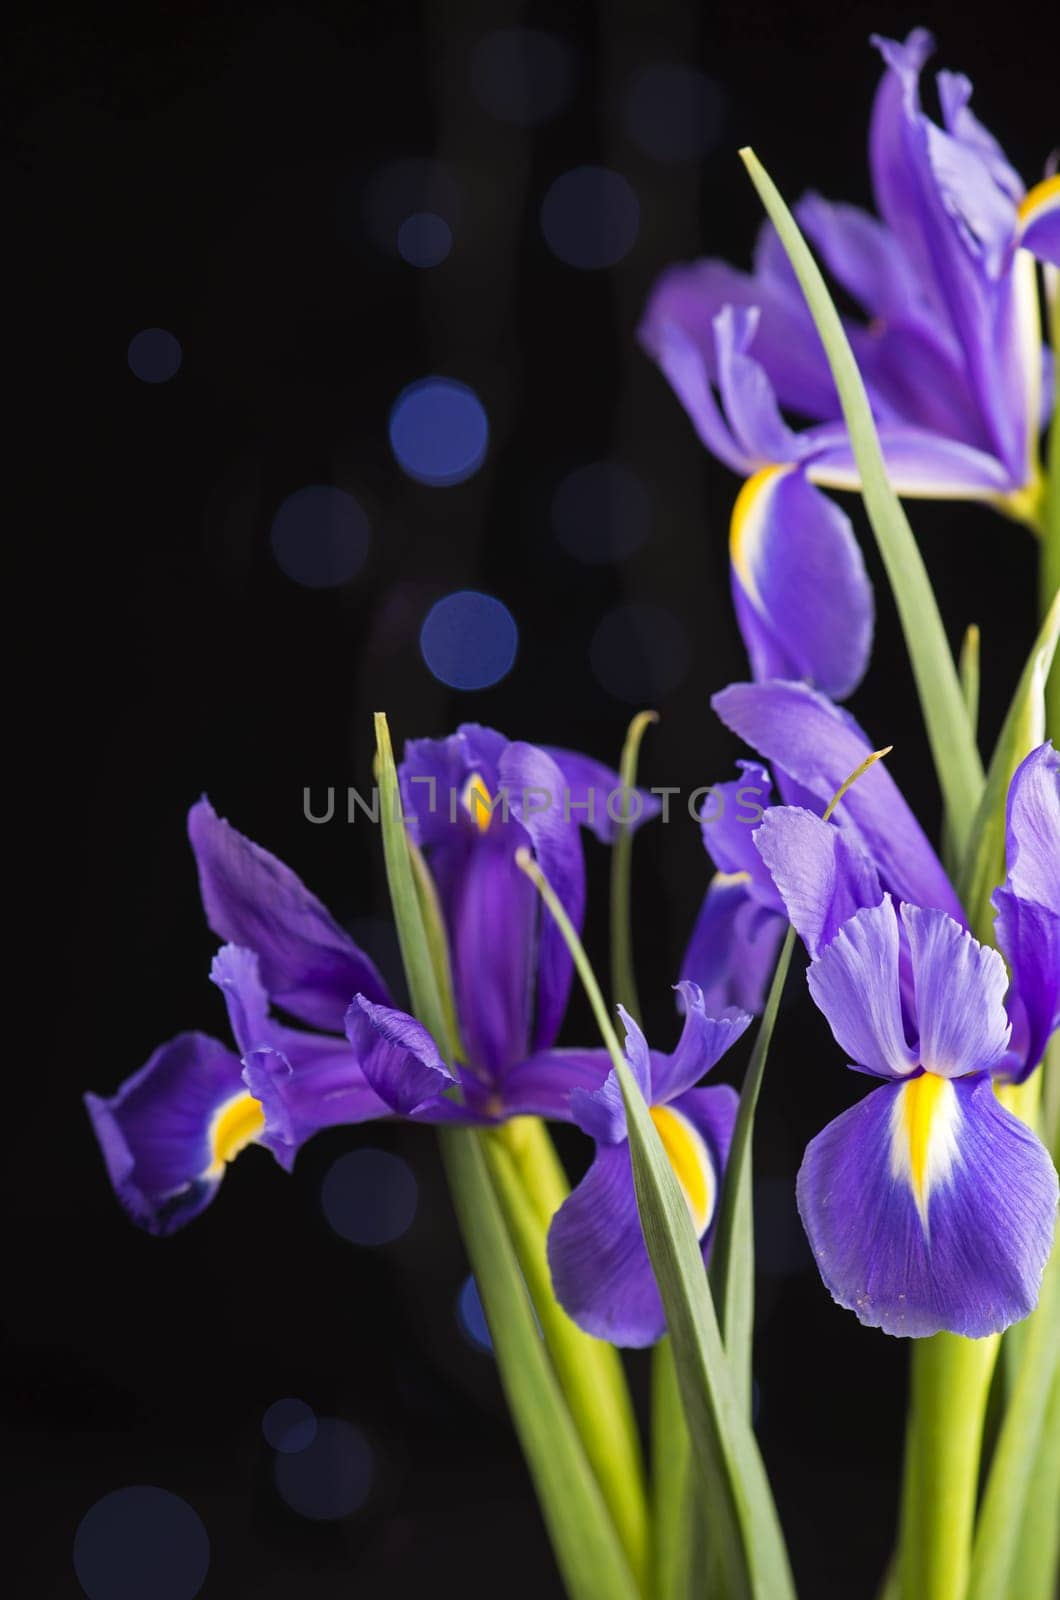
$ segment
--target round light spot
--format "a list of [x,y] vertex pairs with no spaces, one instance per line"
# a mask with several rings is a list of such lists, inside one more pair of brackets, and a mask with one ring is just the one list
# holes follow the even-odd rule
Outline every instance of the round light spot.
[[273,518],[270,537],[274,556],[282,571],[295,582],[310,588],[332,588],[347,582],[359,572],[366,558],[370,541],[370,527],[364,511],[352,495],[336,487],[324,485],[311,485],[294,492],[285,499]]
[[316,1436],[318,1425],[315,1413],[305,1402],[295,1398],[287,1398],[276,1401],[268,1407],[262,1418],[262,1431],[267,1442],[276,1450],[285,1454],[296,1453],[308,1447]]
[[[443,164],[431,159],[408,158],[386,164],[374,173],[365,187],[362,204],[365,225],[377,246],[387,254],[399,254],[410,260],[405,247],[415,248],[417,234],[423,231],[419,224],[409,229],[407,225],[418,218],[431,217],[449,230],[449,241],[438,261],[447,253],[461,209],[460,189],[455,177]],[[412,260],[412,264],[419,266],[433,265],[433,261]],[[442,235],[436,225],[433,229],[436,246]]]
[[617,608],[603,618],[596,630],[590,646],[590,662],[596,679],[614,697],[631,704],[652,704],[674,690],[686,675],[690,660],[690,651],[685,631],[678,618],[669,612],[651,605],[632,604]]
[[398,252],[406,262],[415,267],[424,269],[436,266],[447,258],[452,246],[452,231],[445,219],[432,212],[417,212],[406,218],[400,225],[397,235]]
[[143,382],[154,384],[164,383],[173,378],[179,370],[182,363],[182,348],[180,342],[172,333],[160,328],[148,328],[137,333],[129,343],[127,354],[128,363],[133,374]]
[[409,386],[399,395],[392,408],[389,421],[389,438],[396,460],[407,475],[420,483],[441,487],[459,484],[473,475],[483,463],[488,446],[489,428],[485,410],[472,389],[456,380],[431,376]]
[[624,104],[625,124],[631,137],[645,153],[662,162],[674,162],[699,158],[713,147],[720,134],[724,112],[723,92],[718,84],[697,69],[675,64],[655,63],[642,67],[631,80]]
[[645,485],[629,468],[618,462],[603,461],[589,464],[573,470],[559,485],[552,501],[552,521],[558,542],[575,558],[590,565],[623,559],[642,546],[650,534],[652,515],[651,499]]
[[583,270],[601,269],[613,266],[625,257],[634,245],[639,227],[640,209],[636,194],[624,176],[607,168],[587,165],[572,169],[555,180],[546,193],[541,210],[541,227],[548,246],[556,256],[567,264]]
[[498,120],[524,126],[538,125],[554,116],[569,102],[577,73],[573,49],[559,36],[531,28],[516,27],[488,33],[474,48],[471,59],[471,81],[473,90],[481,105]]
[[325,1216],[335,1232],[350,1242],[362,1246],[378,1246],[392,1243],[408,1231],[415,1217],[418,1194],[416,1180],[409,1166],[401,1157],[379,1149],[363,1148],[339,1157],[329,1169],[322,1183],[321,1200]]
[[274,1480],[279,1494],[291,1509],[305,1518],[324,1521],[344,1518],[359,1509],[368,1498],[374,1475],[374,1454],[360,1429],[340,1419],[322,1418],[318,1423],[315,1439],[298,1453],[277,1455],[274,1465]]
[[452,594],[437,602],[428,613],[421,630],[420,646],[424,661],[433,675],[447,686],[462,690],[484,689],[498,683],[510,671],[518,650],[518,629],[510,611],[500,600],[472,589]]
[[74,1539],[73,1564],[81,1589],[93,1600],[193,1600],[205,1583],[210,1557],[209,1541],[200,1517],[184,1500],[166,1490],[147,1485],[117,1489],[100,1499],[82,1519]]
[[474,1277],[469,1275],[461,1287],[457,1299],[457,1319],[461,1329],[468,1341],[480,1349],[492,1351],[492,1342],[484,1311]]

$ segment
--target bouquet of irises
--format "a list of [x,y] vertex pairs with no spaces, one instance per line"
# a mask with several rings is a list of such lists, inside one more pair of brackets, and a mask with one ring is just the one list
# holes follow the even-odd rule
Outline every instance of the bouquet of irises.
[[[751,151],[741,155],[767,213],[749,276],[713,259],[667,271],[651,295],[640,334],[706,447],[744,478],[731,517],[732,596],[751,676],[713,696],[714,711],[749,749],[737,776],[711,787],[701,833],[714,870],[676,982],[676,1045],[660,1050],[641,1030],[632,950],[631,859],[635,832],[661,810],[660,795],[637,787],[638,752],[653,712],[634,719],[616,772],[589,755],[522,742],[470,723],[445,739],[411,739],[396,763],[385,716],[376,718],[379,821],[411,1011],[397,1008],[377,968],[293,871],[199,801],[188,819],[206,919],[222,943],[209,974],[226,1002],[232,1043],[189,1032],[165,1043],[111,1098],[86,1098],[114,1190],[136,1224],[164,1236],[205,1210],[235,1156],[259,1142],[287,1169],[318,1129],[394,1117],[435,1130],[512,1416],[570,1600],[789,1600],[796,1588],[751,1418],[754,1117],[795,943],[806,947],[806,984],[835,1037],[834,1059],[874,1083],[808,1144],[795,1185],[799,1212],[825,1289],[862,1323],[910,1341],[911,1380],[899,1522],[884,1600],[1047,1600],[1056,1593],[1060,1490],[1060,1254],[1055,1247],[1060,1140],[1060,761],[1047,735],[1060,729],[1060,681],[1052,664],[1060,625],[1060,417],[1041,461],[1060,349],[1060,176],[1027,188],[973,112],[966,78],[939,74],[940,124],[922,110],[919,82],[932,40],[919,30],[902,43],[876,40],[885,68],[871,116],[870,163],[878,217],[810,194],[791,213]],[[1041,548],[1041,620],[996,745],[985,761],[977,740],[978,633],[970,627],[955,662],[900,496],[986,501]],[[937,850],[887,771],[886,728],[865,733],[842,705],[870,665],[874,599],[851,521],[824,489],[860,490],[900,617],[945,809]],[[586,898],[582,827],[611,848],[610,997],[579,940]],[[650,1472],[634,1419],[620,1349],[653,1346]],[[585,988],[599,1033],[579,1050],[556,1045],[574,979]],[[572,1123],[589,1140],[587,1171],[572,1191],[547,1123]],[[754,1043],[741,1090],[708,1084],[712,1067],[752,1027]],[[858,312],[838,315],[806,237]]]

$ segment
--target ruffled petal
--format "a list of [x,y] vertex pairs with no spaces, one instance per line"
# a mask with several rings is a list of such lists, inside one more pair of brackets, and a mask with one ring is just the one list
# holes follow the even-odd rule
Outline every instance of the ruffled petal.
[[835,698],[844,698],[855,689],[866,671],[873,637],[874,605],[872,589],[850,521],[835,503],[817,491],[800,472],[767,466],[744,484],[733,509],[730,537],[734,601],[741,630],[756,679],[785,678],[806,680]]
[[355,993],[362,992],[381,1004],[388,1000],[387,988],[372,962],[287,866],[218,817],[205,797],[190,809],[187,828],[198,868],[203,905],[210,927],[220,938],[257,952],[264,986],[274,1002],[310,1025],[341,1033],[345,1011]]
[[702,1079],[747,1029],[753,1019],[749,1013],[733,1008],[716,1017],[706,1009],[702,990],[694,982],[682,981],[676,986],[684,1016],[682,1032],[675,1050],[669,1055],[651,1051],[651,1074],[650,1103],[655,1106],[668,1104]]
[[929,1072],[948,1078],[991,1069],[1003,1058],[1009,1041],[1010,1027],[1003,1002],[1008,982],[1004,963],[996,951],[977,942],[967,930],[944,913],[903,904],[901,914],[910,950],[919,1038],[919,1061]]
[[326,1127],[352,1125],[393,1116],[392,1106],[383,1101],[369,1084],[348,1041],[304,1033],[288,1054],[274,1046],[256,1046],[243,1057],[243,1080],[252,1095],[260,1102],[265,1119],[261,1140],[286,1170],[291,1171],[300,1148],[314,1135]]
[[997,941],[1012,970],[1012,985],[1006,1003],[1012,1023],[1011,1050],[998,1069],[998,1075],[1021,1082],[1040,1064],[1050,1037],[1060,1025],[1060,918],[1048,909],[1017,897],[1006,889],[998,889],[993,898]]
[[748,893],[747,877],[741,873],[733,875],[716,874],[711,882],[696,921],[680,968],[681,978],[695,982],[702,989],[706,1010],[716,1012],[731,1006],[754,1013],[761,1012],[785,927],[785,917],[764,907]]
[[749,893],[762,905],[779,912],[784,908],[754,846],[753,835],[763,816],[772,794],[772,781],[766,769],[758,762],[740,760],[737,765],[741,775],[736,779],[709,786],[699,812],[703,842],[708,855],[720,873],[730,880],[738,878],[745,884]]
[[900,943],[898,918],[889,895],[877,906],[856,912],[808,968],[808,984],[815,1002],[827,1019],[836,1040],[858,1068],[884,1078],[905,1077],[915,1069],[918,1057],[905,1038],[900,997]]
[[784,902],[790,920],[813,958],[835,938],[840,928],[857,910],[879,904],[883,893],[874,863],[850,836],[803,807],[770,807],[753,840]]
[[[817,799],[827,804],[843,782],[871,753],[872,748],[854,720],[816,691],[795,683],[772,682],[764,684],[735,684],[713,697],[712,705],[722,721],[764,757],[774,763]],[[961,904],[928,840],[883,763],[878,761],[846,792],[835,816],[840,827],[853,827],[876,866],[883,886],[904,901],[945,911],[963,921]]]
[[1060,756],[1049,741],[1030,753],[1020,765],[1011,781],[1006,806],[1006,846],[1007,888],[1021,899],[1036,902],[1060,917]]
[[262,1110],[244,1088],[239,1059],[216,1039],[189,1031],[160,1046],[140,1070],[124,1082],[115,1095],[105,1098],[89,1093],[83,1097],[116,1194],[133,1221],[155,1235],[169,1235],[203,1210],[210,1203],[222,1179],[226,1162],[261,1132]]
[[949,1080],[923,1074],[908,1082],[878,1088],[826,1127],[809,1145],[796,1183],[799,1209],[821,1276],[834,1299],[866,1324],[895,1335],[928,1336],[944,1329],[970,1338],[1001,1332],[1034,1309],[1055,1226],[1058,1181],[1050,1158],[1031,1130],[998,1103],[988,1075]]
[[[598,1143],[615,1144],[624,1141],[628,1133],[623,1095],[616,1074],[612,1068],[600,1086],[592,1089],[576,1087],[571,1092],[570,1107],[573,1120]],[[638,1024],[619,1005],[618,1012],[625,1029],[625,1055],[640,1093],[650,1104],[652,1076],[652,1061],[647,1042]]]
[[346,1019],[346,1033],[366,1081],[387,1106],[402,1115],[409,1115],[442,1095],[456,1080],[441,1057],[434,1040],[425,1028],[409,1015],[401,1011],[376,1005],[360,995],[350,1004]]

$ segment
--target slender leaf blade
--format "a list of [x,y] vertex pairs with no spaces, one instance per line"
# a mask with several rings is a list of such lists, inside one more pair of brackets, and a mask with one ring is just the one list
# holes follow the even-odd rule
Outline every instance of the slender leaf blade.
[[570,1600],[642,1600],[620,1544],[547,1354],[489,1174],[479,1132],[466,1129],[442,1129],[439,1136],[449,1184],[490,1330],[501,1380]]
[[863,500],[881,553],[900,618],[946,810],[959,852],[965,848],[983,784],[983,773],[954,662],[927,571],[904,510],[889,482],[870,404],[851,347],[821,273],[788,207],[753,151],[744,148],[740,155],[795,271],[823,345],[838,392],[859,473]]

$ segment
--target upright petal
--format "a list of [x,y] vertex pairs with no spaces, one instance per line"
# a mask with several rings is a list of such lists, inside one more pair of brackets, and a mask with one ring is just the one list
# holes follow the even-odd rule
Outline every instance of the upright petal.
[[903,904],[901,914],[910,949],[919,1040],[919,1061],[928,1071],[949,1078],[993,1068],[1003,1057],[1009,1041],[1010,1026],[1003,1003],[1008,981],[1004,963],[996,951],[979,943],[965,928],[943,913]]
[[857,910],[879,904],[883,893],[874,864],[855,839],[801,806],[770,807],[754,836],[754,842],[781,895],[790,920],[812,956],[818,955],[835,937],[841,927]]
[[382,1101],[395,1112],[408,1116],[441,1095],[456,1082],[452,1073],[441,1057],[434,1040],[425,1028],[407,1013],[373,1004],[363,996],[357,996],[350,1005],[346,1020],[347,1036],[365,1079]]
[[[528,836],[535,857],[576,929],[581,929],[585,903],[585,865],[579,826],[564,801],[564,778],[555,761],[542,749],[518,741],[507,746],[499,764],[500,785],[509,794],[512,813]],[[521,893],[529,892],[531,913],[539,930],[536,957],[536,1000],[532,1039],[534,1049],[548,1049],[554,1042],[567,1006],[572,976],[572,963],[565,941],[551,916],[543,909],[538,916],[536,890],[513,863],[512,870],[521,881]],[[525,1045],[512,1055],[525,1054]]]
[[611,844],[616,838],[624,806],[628,811],[631,826],[635,828],[659,815],[661,803],[658,797],[640,788],[625,802],[619,774],[605,764],[583,754],[551,746],[541,746],[542,751],[554,762],[562,774],[564,789],[561,805],[574,821],[590,829],[602,843]]
[[734,599],[738,620],[756,679],[787,678],[806,680],[835,698],[843,698],[855,689],[866,670],[873,636],[874,606],[871,586],[849,518],[829,499],[817,491],[800,472],[767,466],[744,484],[733,509],[730,538]]
[[717,379],[724,410],[733,434],[746,457],[760,464],[796,461],[804,449],[803,441],[783,420],[773,387],[762,365],[750,352],[761,318],[760,307],[736,307],[726,304],[714,319]]
[[702,990],[694,982],[682,981],[677,986],[684,1017],[682,1032],[675,1050],[669,1055],[651,1051],[651,1078],[650,1103],[655,1106],[668,1104],[700,1081],[743,1034],[753,1020],[750,1014],[733,1008],[716,1017],[706,1009]]
[[[999,1104],[987,1074],[947,1081],[926,1073],[908,1082],[879,1088],[827,1126],[809,1145],[796,1183],[799,1209],[821,1276],[834,1299],[866,1324],[895,1335],[928,1336],[943,1329],[968,1337],[985,1337],[1028,1315],[1035,1306],[1055,1227],[1058,1181],[1050,1158],[1030,1129]],[[931,1106],[917,1104],[926,1091]]]
[[907,1077],[915,1068],[918,1057],[905,1038],[900,998],[900,947],[898,919],[890,896],[886,896],[880,905],[859,911],[841,929],[808,969],[808,983],[813,999],[830,1024],[834,1036],[854,1064],[871,1074],[887,1078]]
[[244,1090],[239,1060],[217,1040],[189,1031],[160,1046],[140,1070],[124,1082],[115,1095],[105,1098],[86,1093],[85,1103],[116,1194],[133,1221],[155,1235],[170,1234],[203,1210],[215,1195],[228,1161],[260,1135],[263,1119],[260,1105]]
[[706,1008],[717,1013],[730,1005],[755,1014],[761,1012],[786,924],[783,915],[764,907],[748,893],[746,874],[716,874],[712,879],[695,924],[679,971],[682,979],[691,980],[702,988]]
[[192,807],[188,819],[189,835],[198,868],[203,905],[210,927],[220,938],[255,951],[260,959],[263,983],[274,1002],[309,1024],[341,1033],[346,1009],[354,994],[361,991],[380,1003],[388,1000],[385,984],[372,962],[286,865],[238,832],[216,814],[205,797]]
[[[614,1070],[610,1070],[601,1086],[591,1089],[576,1087],[571,1091],[570,1106],[573,1120],[598,1143],[615,1144],[625,1141],[627,1134],[626,1112],[621,1088]],[[618,1011],[625,1028],[625,1055],[639,1090],[646,1102],[651,1102],[652,1062],[647,1042],[638,1024],[619,1006]]]
[[1060,917],[1041,905],[1021,899],[1006,889],[998,889],[993,898],[997,941],[1012,970],[1012,985],[1005,1005],[1013,1024],[1010,1052],[997,1070],[999,1076],[1022,1082],[1040,1064],[1049,1040],[1060,1024]]
[[[763,756],[779,767],[826,805],[844,781],[871,754],[871,746],[854,720],[816,691],[795,683],[772,682],[764,684],[735,684],[713,697],[712,704],[721,720]],[[877,867],[882,885],[903,900],[944,910],[963,921],[961,904],[935,853],[882,761],[875,763],[846,793],[836,814],[840,827],[853,826]]]
[[442,739],[407,740],[398,771],[403,811],[412,837],[424,850],[451,840],[474,828],[476,820],[464,800],[469,780],[477,778],[489,799],[495,799],[498,785],[497,767],[507,739],[495,730],[476,724],[461,724],[456,733]]
[[754,845],[753,835],[764,814],[772,793],[772,781],[766,769],[758,762],[738,761],[739,778],[710,786],[699,812],[703,842],[708,855],[720,873],[729,881],[739,878],[758,903],[779,912],[783,910],[782,903]]

